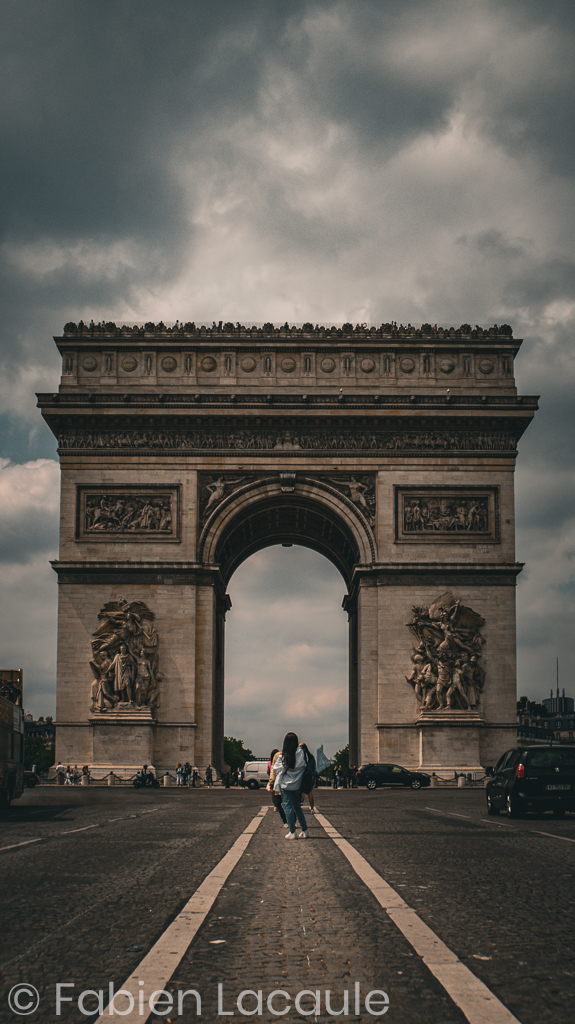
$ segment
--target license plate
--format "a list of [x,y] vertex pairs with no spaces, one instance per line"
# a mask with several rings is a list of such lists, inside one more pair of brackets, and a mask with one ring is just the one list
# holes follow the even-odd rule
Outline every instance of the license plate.
[[546,787],[547,790],[571,790],[571,786],[568,784],[548,784]]

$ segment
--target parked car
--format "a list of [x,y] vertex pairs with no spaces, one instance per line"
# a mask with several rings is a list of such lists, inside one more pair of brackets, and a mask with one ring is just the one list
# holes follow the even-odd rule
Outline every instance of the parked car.
[[487,773],[490,777],[486,787],[487,810],[489,815],[497,815],[503,810],[511,817],[517,817],[529,810],[536,811],[552,810],[555,817],[563,817],[566,811],[575,811],[575,748],[545,745],[538,745],[525,748],[513,748],[502,755],[494,769],[488,768]]
[[244,775],[243,786],[252,789],[266,788],[269,779],[267,772],[267,761],[249,761],[244,764]]
[[365,785],[369,790],[374,790],[380,786],[406,786],[416,790],[430,785],[430,776],[422,772],[411,771],[395,764],[380,764],[372,763],[360,766],[356,775],[356,782],[358,786]]

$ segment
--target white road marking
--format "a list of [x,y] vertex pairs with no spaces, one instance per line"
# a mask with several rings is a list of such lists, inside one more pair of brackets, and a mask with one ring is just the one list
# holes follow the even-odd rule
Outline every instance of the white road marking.
[[506,822],[493,820],[491,818],[487,819],[479,819],[480,822],[490,825],[494,825],[500,827],[514,828],[514,826]]
[[449,812],[442,810],[429,807],[424,808],[443,815],[450,816],[454,816],[464,818],[471,820],[471,816],[465,815],[455,812]]
[[24,846],[41,841],[41,838],[34,838],[36,839],[31,839],[17,843],[2,847],[0,847],[0,852],[13,849]]
[[[268,810],[268,806],[263,806],[227,853],[207,876],[175,919],[117,992],[113,1002],[112,1012],[108,1014],[108,1006],[93,1024],[107,1024],[113,1016],[119,1016],[127,1024],[144,1024],[155,1010],[149,1008],[148,999],[153,992],[163,990],[177,968],[184,954],[209,912],[226,880],[242,856]],[[143,992],[147,996],[140,1007],[140,997]]]
[[75,833],[80,832],[98,827],[100,823],[95,823],[97,824],[92,824],[84,827],[72,830],[65,831],[60,833],[60,835],[66,835]]
[[537,830],[528,830],[535,834],[539,834],[545,836],[551,837],[552,838],[570,842],[575,842],[575,839],[555,834],[552,834]]
[[426,807],[425,809],[444,816],[454,816],[467,819],[477,824],[482,823],[490,825],[494,825],[500,827],[514,828],[514,826],[506,822],[492,820],[491,818],[485,819],[476,819],[471,816],[455,813],[457,812],[449,812],[439,809],[430,807]]
[[335,830],[323,815],[317,814],[316,818],[344,855],[352,867],[408,941],[457,1006],[461,1009],[470,1024],[520,1024],[518,1020],[458,958],[418,916],[415,912],[387,882],[375,871],[362,855]]
[[[505,827],[517,830],[515,826],[506,822],[493,820],[491,818],[485,819],[475,819],[470,816],[459,814],[455,812],[450,812],[430,807],[426,807],[424,808],[440,815],[461,817],[478,823],[482,823],[499,827]],[[571,838],[538,830],[530,829],[522,829],[521,834],[527,833],[541,835],[551,838],[575,843],[575,838]]]

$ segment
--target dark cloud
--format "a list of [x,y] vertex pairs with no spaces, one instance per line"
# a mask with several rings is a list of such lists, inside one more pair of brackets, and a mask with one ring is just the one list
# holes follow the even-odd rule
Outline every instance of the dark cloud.
[[[570,656],[568,617],[573,614],[573,526],[575,265],[573,210],[573,5],[567,2],[418,0],[198,0],[92,0],[88,3],[4,0],[1,57],[0,321],[2,454],[20,462],[54,458],[54,441],[38,417],[33,392],[56,388],[60,362],[51,338],[69,319],[371,320],[509,322],[525,340],[515,366],[521,392],[541,395],[541,409],[520,444],[517,497],[518,555],[529,563],[518,587],[520,622],[522,687],[537,695],[553,643],[567,662]],[[340,640],[314,607],[325,607],[321,559],[312,584],[300,578],[297,552],[283,574],[250,573],[229,617],[252,639],[261,625],[270,642],[309,682],[322,667],[346,662]],[[33,620],[44,623],[31,657],[39,686],[47,635],[46,601],[55,601],[53,573],[42,577],[42,605],[32,585],[33,574],[52,548],[56,517],[51,470],[2,469],[26,491],[45,494],[46,520],[38,498],[11,512],[9,487],[3,493],[4,550],[13,590]],[[257,683],[237,677],[234,685],[252,714],[274,661],[259,653]],[[303,618],[297,608],[307,587],[312,600]],[[313,714],[323,715],[320,695]]]

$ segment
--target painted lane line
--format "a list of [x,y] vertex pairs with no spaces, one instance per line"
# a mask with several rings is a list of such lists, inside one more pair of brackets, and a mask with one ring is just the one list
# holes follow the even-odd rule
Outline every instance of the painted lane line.
[[316,814],[316,818],[344,855],[356,873],[370,890],[389,917],[396,925],[453,1001],[462,1011],[470,1024],[519,1024],[518,1020],[496,997],[456,956],[401,897],[371,866],[361,854],[335,830],[323,815]]
[[465,815],[455,812],[449,812],[429,807],[426,807],[426,809],[442,815],[459,817],[471,820],[471,816]]
[[533,834],[537,834],[557,839],[574,843],[575,839],[563,836],[552,834],[537,830],[530,830]]
[[17,843],[2,847],[0,847],[0,852],[26,846],[30,844],[35,843],[42,841],[42,837],[40,838],[31,839]]
[[[217,898],[223,885],[242,856],[268,810],[268,806],[263,806],[258,813],[213,870],[209,873],[179,914],[163,933],[160,938],[116,993],[110,1013],[107,1008],[93,1024],[108,1024],[112,1016],[118,1015],[127,1024],[144,1024],[155,1011],[149,1008],[148,999],[153,992],[162,991],[168,983]],[[142,1002],[141,997],[143,992],[147,998]]]
[[454,816],[457,817],[464,818],[476,824],[481,824],[494,825],[498,827],[506,827],[512,829],[516,827],[506,822],[496,821],[489,819],[475,819],[470,816],[456,813],[457,812],[450,812],[430,807],[425,807],[425,809],[437,814],[450,817]]
[[66,835],[76,833],[95,828],[100,826],[100,823],[97,823],[80,828],[72,830],[65,831],[60,833],[60,835]]
[[494,825],[498,827],[505,827],[513,829],[515,826],[512,825],[506,822],[499,821],[495,821],[491,819],[479,819],[480,822],[486,824],[490,825]]
[[[515,826],[509,823],[490,819],[474,819],[470,816],[459,814],[455,812],[448,812],[438,809],[430,807],[424,808],[440,815],[460,817],[483,824],[509,828],[518,831]],[[575,843],[575,839],[545,832],[540,830],[524,829],[521,833],[526,833],[542,835],[547,837]]]

